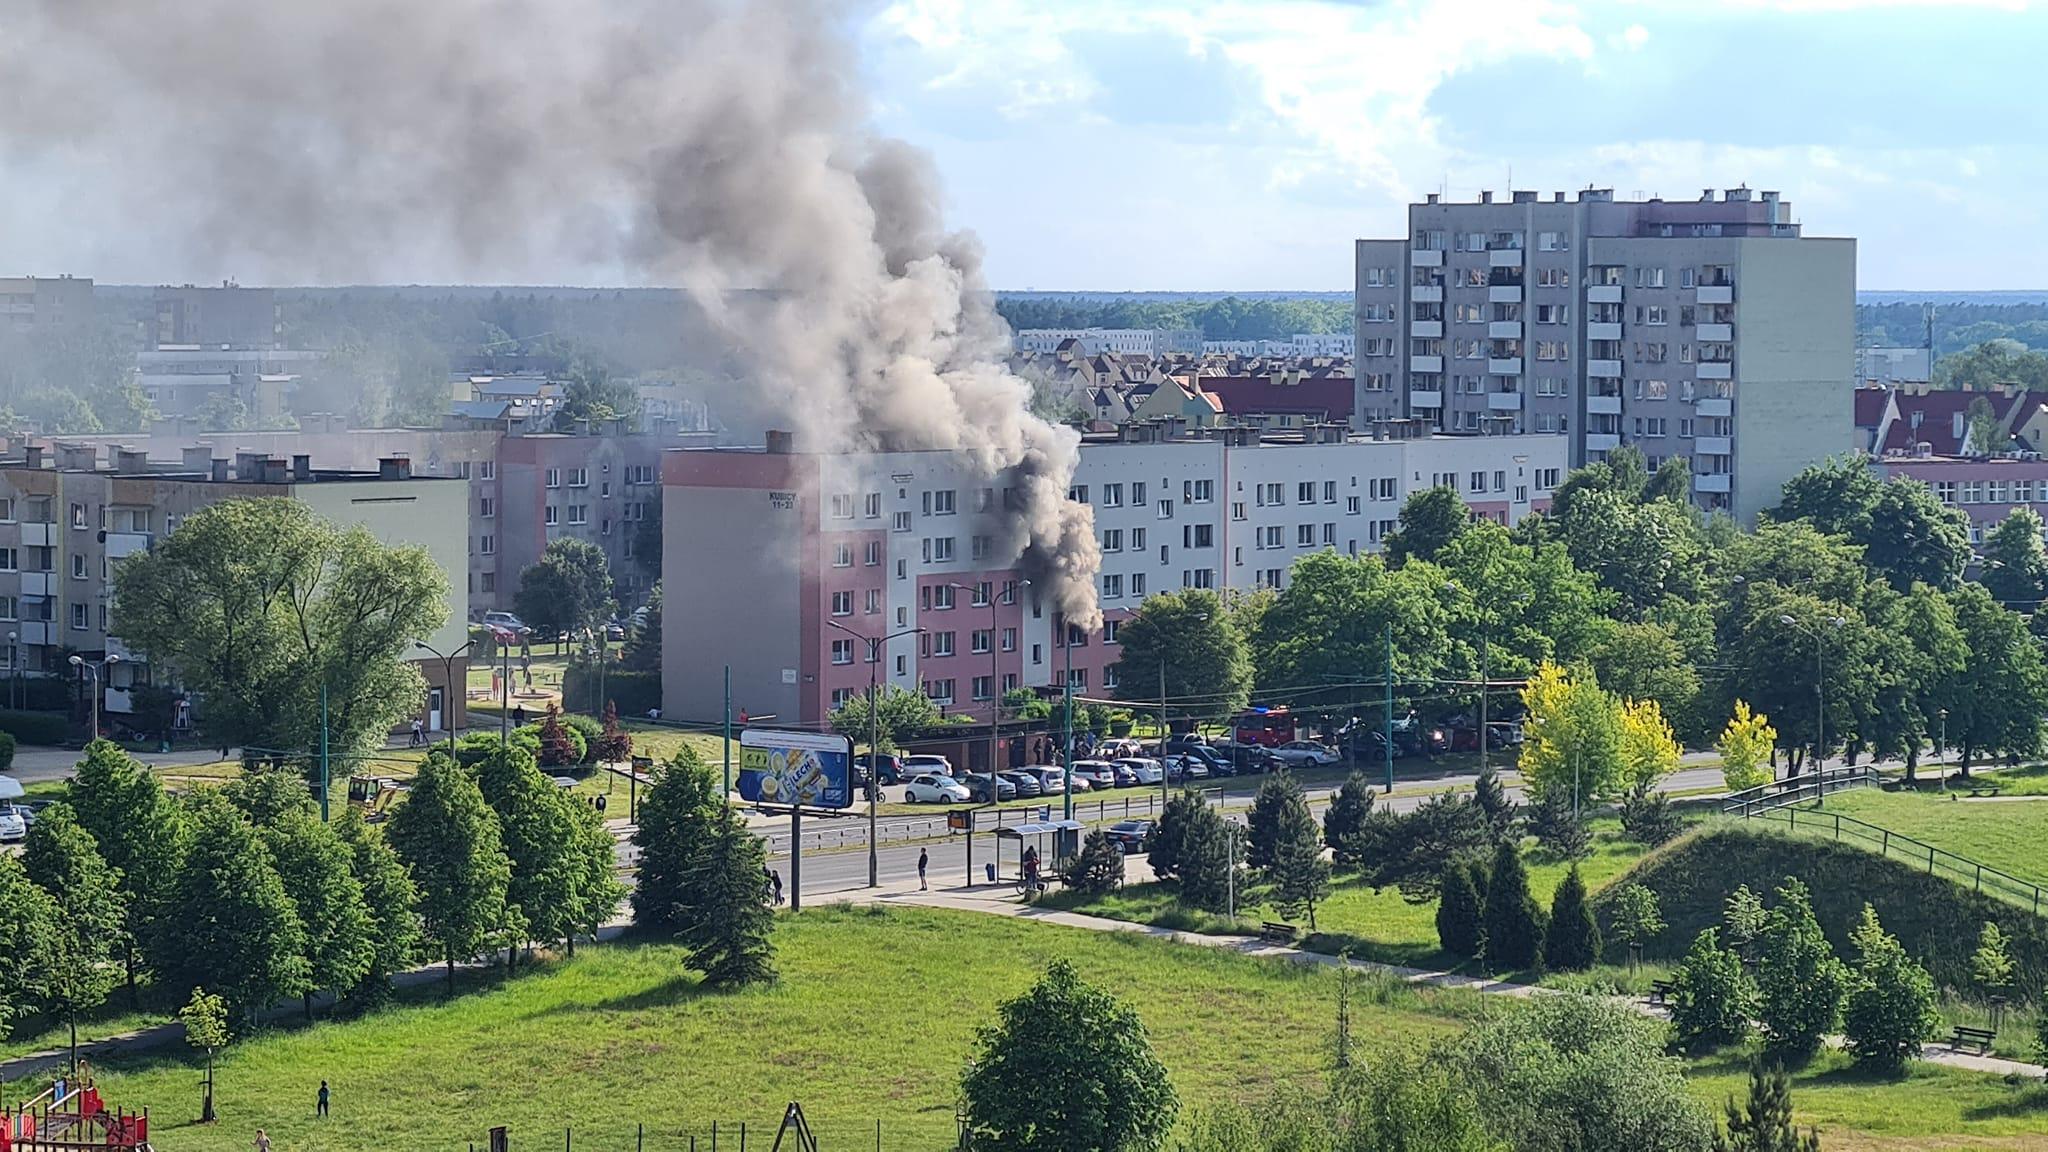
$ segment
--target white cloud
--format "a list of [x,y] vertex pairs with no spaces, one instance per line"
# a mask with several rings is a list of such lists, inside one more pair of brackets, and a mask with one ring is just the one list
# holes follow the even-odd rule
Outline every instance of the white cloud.
[[1650,36],[1649,30],[1643,24],[1637,23],[1628,26],[1621,35],[1621,40],[1624,46],[1632,51],[1642,48],[1648,41]]

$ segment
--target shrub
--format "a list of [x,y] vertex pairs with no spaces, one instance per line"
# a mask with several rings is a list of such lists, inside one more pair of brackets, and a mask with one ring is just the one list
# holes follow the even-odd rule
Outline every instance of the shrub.
[[595,749],[596,758],[608,763],[617,763],[627,761],[632,753],[632,736],[620,726],[615,704],[607,702],[604,714],[603,728]]
[[1799,1059],[1812,1055],[1837,1021],[1849,981],[1848,971],[1834,955],[1813,913],[1807,889],[1797,879],[1788,877],[1777,891],[1778,902],[1769,912],[1761,941],[1759,977],[1759,1015],[1770,1051]]
[[1478,863],[1459,860],[1446,865],[1436,917],[1436,927],[1441,948],[1450,954],[1468,959],[1479,956],[1483,948],[1484,901],[1474,874],[1479,867]]
[[70,725],[67,716],[62,713],[55,713],[0,709],[0,730],[23,744],[53,746],[63,744],[69,735]]
[[[661,677],[659,672],[624,671],[615,664],[606,668],[602,684],[603,700],[615,704],[621,714],[630,717],[644,717],[648,711],[661,707]],[[586,662],[578,661],[564,670],[563,699],[596,708],[600,697],[596,667]]]
[[1631,840],[1649,847],[1655,847],[1675,838],[1684,828],[1686,820],[1671,806],[1667,796],[1641,785],[1632,788],[1620,808],[1619,815],[1624,834]]
[[1681,1043],[1691,1046],[1713,1045],[1738,1042],[1746,1036],[1757,1007],[1757,995],[1737,952],[1720,947],[1716,929],[1709,928],[1700,933],[1672,977],[1671,1013],[1674,1029]]
[[604,734],[603,726],[600,721],[581,714],[570,714],[563,717],[564,724],[581,739],[581,747],[576,762],[582,764],[594,763]]
[[1591,840],[1590,833],[1580,815],[1573,811],[1569,796],[1559,792],[1552,792],[1529,809],[1529,832],[1536,837],[1540,844],[1565,860],[1580,860],[1589,853]]
[[4,731],[0,731],[0,771],[5,771],[11,767],[16,753],[16,738]]
[[1575,864],[1555,892],[1544,941],[1544,957],[1547,968],[1557,971],[1577,971],[1590,968],[1597,962],[1601,951],[1600,935],[1587,898],[1587,892],[1578,868]]
[[1091,830],[1084,840],[1078,855],[1061,861],[1058,870],[1062,883],[1071,890],[1090,897],[1099,896],[1112,890],[1121,884],[1124,874],[1124,855],[1120,847],[1111,841],[1103,830]]
[[1873,908],[1866,903],[1863,918],[1853,937],[1860,958],[1844,1012],[1844,1030],[1850,1050],[1858,1064],[1887,1073],[1899,1073],[1907,1060],[1919,1057],[1922,1045],[1940,1026],[1932,977],[1907,955],[1897,939],[1884,931]]
[[1521,970],[1539,967],[1542,959],[1545,928],[1543,912],[1529,891],[1526,871],[1517,843],[1503,840],[1497,848],[1490,872],[1484,912],[1484,956],[1489,969],[1496,972]]
[[1794,1127],[1789,1078],[1781,1068],[1773,1068],[1767,1073],[1760,1061],[1751,1064],[1747,1108],[1739,1107],[1731,1094],[1726,1104],[1727,1129],[1725,1134],[1716,1134],[1713,1145],[1715,1152],[1820,1152],[1821,1145],[1816,1130],[1811,1129],[1802,1137]]

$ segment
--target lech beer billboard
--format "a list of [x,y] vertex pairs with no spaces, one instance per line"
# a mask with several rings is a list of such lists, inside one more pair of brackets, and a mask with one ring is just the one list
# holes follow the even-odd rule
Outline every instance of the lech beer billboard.
[[852,782],[852,741],[845,737],[821,733],[748,728],[741,735],[741,770],[738,783],[742,798],[755,803],[835,809],[849,808],[855,800]]

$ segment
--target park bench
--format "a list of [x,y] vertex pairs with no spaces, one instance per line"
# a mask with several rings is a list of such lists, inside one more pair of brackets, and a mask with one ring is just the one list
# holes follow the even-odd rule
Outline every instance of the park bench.
[[1675,990],[1675,983],[1669,980],[1658,979],[1651,981],[1650,1002],[1654,1004],[1667,1004],[1671,995]]
[[1260,939],[1262,943],[1281,944],[1293,944],[1300,933],[1296,926],[1282,922],[1267,921],[1261,923]]
[[1960,1051],[1967,1047],[1975,1049],[1979,1055],[1989,1055],[1996,1035],[1994,1030],[1959,1025],[1954,1027],[1948,1046],[1953,1050]]

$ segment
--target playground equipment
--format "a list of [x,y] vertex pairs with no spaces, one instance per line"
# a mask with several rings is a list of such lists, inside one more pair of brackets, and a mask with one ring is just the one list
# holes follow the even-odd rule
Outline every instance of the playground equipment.
[[393,799],[402,789],[399,781],[392,778],[364,776],[351,776],[348,785],[348,798],[350,803],[362,809],[365,822],[376,823],[386,818]]
[[38,1096],[10,1108],[0,1103],[0,1152],[152,1152],[148,1137],[149,1118],[147,1112],[136,1114],[120,1110],[108,1111],[92,1079],[90,1065],[81,1062],[75,1081],[60,1079]]

